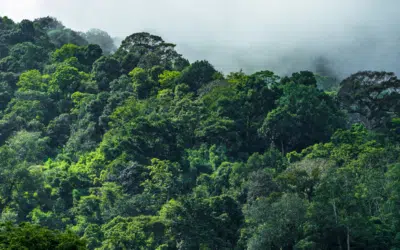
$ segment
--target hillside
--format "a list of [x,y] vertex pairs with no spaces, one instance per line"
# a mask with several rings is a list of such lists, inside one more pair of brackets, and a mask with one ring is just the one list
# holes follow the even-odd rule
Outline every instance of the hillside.
[[72,31],[51,17],[15,22],[6,17],[0,17],[0,249],[255,249],[400,249],[400,80],[391,72],[355,72],[339,84],[327,76],[304,71],[281,77],[267,70],[249,74],[239,71],[224,75],[206,61],[189,62],[175,50],[175,45],[146,32],[129,35],[117,49],[111,37],[104,31],[93,29],[86,33]]

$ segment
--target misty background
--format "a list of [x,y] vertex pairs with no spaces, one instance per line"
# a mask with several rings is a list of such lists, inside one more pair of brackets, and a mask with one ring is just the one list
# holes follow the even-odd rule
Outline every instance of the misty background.
[[177,51],[192,62],[204,59],[210,61],[217,69],[226,73],[242,69],[248,73],[267,69],[283,75],[302,70],[316,70],[320,62],[329,67],[339,79],[361,70],[378,70],[391,71],[400,74],[400,0],[240,0],[104,0],[100,1],[96,0],[0,0],[0,15],[9,17],[17,21],[47,16],[55,17],[68,27],[78,31],[86,31],[92,28],[98,28],[108,32],[111,36],[121,40],[132,33],[145,31],[161,36],[165,41],[177,44]]

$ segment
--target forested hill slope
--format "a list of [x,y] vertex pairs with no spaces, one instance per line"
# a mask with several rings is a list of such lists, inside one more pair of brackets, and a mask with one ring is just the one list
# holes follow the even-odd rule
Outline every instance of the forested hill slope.
[[83,34],[69,29],[53,18],[44,18],[16,23],[6,17],[1,17],[0,25],[0,249],[13,249],[262,249],[400,249],[400,82],[395,75],[385,72],[356,72],[337,86],[329,79],[307,71],[299,72],[287,77],[280,77],[267,70],[248,75],[241,71],[223,75],[207,61],[189,62],[173,48],[176,46],[148,33],[136,33],[127,37],[117,49],[107,33],[96,29]]

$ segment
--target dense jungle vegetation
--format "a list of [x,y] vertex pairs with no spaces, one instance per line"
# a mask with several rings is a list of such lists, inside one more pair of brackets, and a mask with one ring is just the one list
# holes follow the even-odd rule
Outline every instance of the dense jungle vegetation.
[[175,50],[175,45],[147,32],[135,33],[127,37],[118,49],[106,32],[94,29],[84,33],[68,29],[54,18],[48,17],[15,22],[6,17],[0,17],[0,249],[95,249],[99,250],[136,249],[255,249],[400,249],[400,81],[393,73],[368,71],[356,72],[339,83],[329,76],[329,70],[320,65],[318,72],[303,71],[280,77],[268,70],[247,74],[241,71],[223,74],[206,61],[189,62]]

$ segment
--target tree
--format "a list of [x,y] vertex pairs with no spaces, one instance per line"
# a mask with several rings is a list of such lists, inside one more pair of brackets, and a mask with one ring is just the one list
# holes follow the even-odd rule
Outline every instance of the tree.
[[26,164],[22,164],[18,162],[17,157],[17,152],[11,148],[2,146],[4,147],[0,147],[0,158],[2,162],[2,168],[0,172],[1,185],[0,186],[0,208],[3,212],[6,207],[18,196],[25,191],[25,184],[30,182],[30,176]]
[[89,44],[98,44],[104,52],[105,55],[108,55],[116,51],[116,47],[113,40],[108,33],[102,30],[98,29],[91,29],[85,33],[84,36],[86,40],[87,40]]
[[64,29],[65,27],[62,23],[55,18],[53,17],[48,16],[46,17],[38,18],[34,20],[34,24],[38,26],[42,29],[46,31],[58,29]]
[[335,130],[344,127],[345,123],[344,115],[340,110],[338,105],[332,97],[316,89],[315,86],[308,86],[292,83],[288,83],[283,88],[284,95],[279,99],[278,107],[270,112],[265,119],[263,124],[259,131],[262,136],[274,143],[282,152],[286,152],[294,150],[299,150],[315,143],[328,140]]
[[157,65],[161,66],[168,70],[172,70],[173,68],[180,69],[187,63],[182,57],[182,56],[175,51],[175,45],[170,43],[166,43],[161,37],[150,34],[146,32],[142,32],[138,33],[134,33],[123,40],[121,45],[115,54],[121,61],[122,67],[128,72],[137,66],[147,69],[149,69]]
[[69,96],[73,93],[77,91],[82,84],[82,80],[84,79],[84,75],[79,72],[77,68],[65,65],[59,65],[61,66],[57,67],[56,71],[52,76],[50,81],[50,85],[51,91],[57,92],[60,91],[62,95],[63,94],[67,96]]
[[48,89],[48,85],[46,81],[48,78],[48,76],[42,76],[40,72],[37,70],[30,70],[25,72],[20,75],[19,80],[17,84],[19,90],[24,91],[32,90],[37,91],[46,92]]
[[121,74],[121,69],[122,71],[120,64],[115,58],[107,56],[102,56],[92,64],[92,72],[94,80],[96,81],[100,91],[110,90],[110,84],[112,81],[117,79]]
[[151,95],[156,92],[157,83],[153,81],[153,80],[149,78],[145,70],[141,68],[136,68],[133,70],[128,74],[132,77],[133,85],[133,89],[138,99],[145,99],[149,97]]
[[309,215],[307,221],[305,241],[313,245],[318,249],[326,249],[332,246],[344,249],[354,248],[375,249],[384,249],[393,244],[395,234],[390,228],[393,222],[390,215],[395,208],[390,206],[383,208],[382,197],[387,195],[385,189],[385,174],[387,167],[397,160],[393,154],[399,150],[390,147],[385,149],[364,127],[358,125],[349,130],[340,130],[335,133],[330,143],[317,145],[303,151],[301,159],[307,158],[294,166],[305,172],[294,175],[289,179],[298,180],[290,186],[305,187],[298,190],[300,195],[305,190],[313,190]]
[[361,122],[368,128],[374,129],[387,126],[389,121],[395,116],[399,116],[400,112],[400,80],[396,77],[394,73],[384,72],[363,71],[352,75],[341,82],[338,97],[345,108],[349,113],[352,123]]
[[100,250],[122,249],[130,249],[134,250],[147,249],[157,249],[160,245],[164,245],[167,239],[164,236],[165,225],[163,223],[159,218],[148,216],[141,216],[137,217],[130,217],[126,218],[120,217],[115,218],[103,226],[102,230],[104,233],[104,239],[100,248]]
[[51,54],[51,58],[53,62],[58,63],[64,62],[72,58],[76,58],[78,60],[80,68],[85,69],[86,71],[90,71],[85,68],[91,67],[94,62],[102,56],[102,51],[99,45],[95,45],[91,44],[86,46],[79,46],[75,44],[65,44],[60,48],[55,51]]
[[248,186],[247,201],[249,203],[263,197],[267,197],[273,192],[274,192],[278,191],[278,187],[277,183],[273,180],[273,176],[268,171],[264,170],[259,170],[257,171],[251,172],[249,176]]
[[72,119],[69,114],[60,114],[62,115],[58,116],[51,121],[48,125],[46,131],[47,136],[50,138],[50,145],[53,149],[56,148],[60,147],[65,144],[68,140],[70,135],[71,129],[70,127],[72,122]]
[[57,29],[50,29],[47,33],[49,37],[51,42],[58,48],[59,48],[66,44],[74,44],[79,46],[83,46],[88,44],[88,43],[79,33],[67,28],[59,28]]
[[[133,195],[142,193],[144,187],[143,186],[145,185],[141,185],[145,180],[143,175],[147,172],[146,171],[145,167],[136,162],[131,162],[131,161],[126,163],[122,163],[125,167],[121,169],[119,174],[116,178],[123,188],[125,192],[129,194],[134,194]],[[111,168],[114,170],[120,168],[115,166]],[[112,164],[118,164],[113,162]]]
[[247,213],[247,219],[249,224],[254,224],[254,232],[248,243],[248,249],[291,249],[300,241],[302,232],[302,226],[305,221],[306,209],[306,205],[304,201],[295,195],[289,194],[284,194],[278,201],[271,204],[266,198],[257,200],[249,209]]
[[129,36],[122,41],[122,43],[117,54],[124,52],[122,51],[131,52],[137,49],[149,49],[150,51],[154,50],[159,46],[165,45],[164,44],[164,42],[162,38],[158,36],[149,34],[150,33],[145,32],[141,32],[139,33],[135,33]]
[[49,53],[47,49],[36,45],[30,42],[23,43],[19,43],[12,47],[9,54],[15,61],[15,67],[9,69],[10,71],[19,72],[32,69],[39,69],[39,70],[43,68],[44,64],[48,59],[48,53]]
[[181,174],[182,170],[178,163],[172,163],[168,161],[161,161],[157,159],[152,159],[151,162],[152,165],[148,166],[148,177],[141,185],[144,189],[144,193],[148,193],[152,196],[154,200],[158,200],[160,206],[171,199],[176,197],[181,192],[182,180]]
[[166,224],[169,229],[169,237],[175,242],[175,246],[179,249],[196,249],[203,248],[214,249],[235,248],[239,236],[238,231],[243,220],[243,216],[236,202],[230,196],[219,196],[206,199],[197,199],[193,197],[187,197],[180,201],[171,200],[163,206],[160,212],[161,218],[166,219]]
[[293,73],[291,77],[284,77],[280,82],[284,84],[291,83],[299,84],[307,86],[317,87],[317,81],[314,74],[312,72],[308,71],[299,71],[301,72],[297,72]]
[[81,240],[75,235],[69,232],[52,231],[48,229],[37,226],[32,225],[28,223],[24,223],[18,226],[14,226],[9,224],[1,224],[0,241],[0,245],[2,249],[21,249],[44,250],[86,250],[85,242]]
[[180,83],[187,83],[192,91],[197,91],[201,86],[206,84],[212,81],[213,77],[216,72],[214,68],[209,62],[205,61],[197,61],[192,64],[183,70],[180,77],[176,80]]
[[15,157],[19,161],[23,162],[24,161],[32,163],[36,163],[44,160],[49,150],[48,145],[48,138],[42,137],[39,132],[35,132],[19,131],[6,142],[6,144],[9,148],[17,153]]
[[177,71],[164,71],[163,73],[159,75],[159,82],[162,88],[172,88],[175,86],[176,82],[176,81],[179,77],[181,73]]

